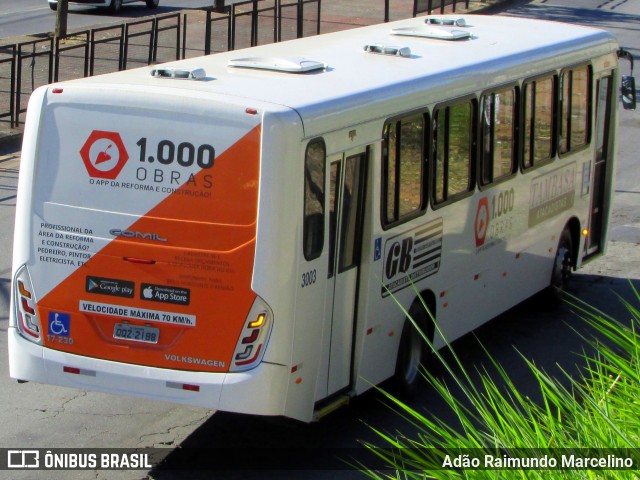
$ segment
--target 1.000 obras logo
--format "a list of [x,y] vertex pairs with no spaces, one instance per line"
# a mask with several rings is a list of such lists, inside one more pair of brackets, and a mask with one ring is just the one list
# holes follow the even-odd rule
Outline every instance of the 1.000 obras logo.
[[80,154],[87,171],[92,178],[98,178],[112,180],[116,179],[130,157],[118,132],[111,132],[107,131],[93,130],[81,149]]

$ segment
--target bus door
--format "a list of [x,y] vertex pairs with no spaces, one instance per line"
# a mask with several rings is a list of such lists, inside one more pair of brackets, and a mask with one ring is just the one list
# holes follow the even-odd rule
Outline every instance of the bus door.
[[595,141],[594,176],[592,181],[591,214],[587,251],[588,255],[597,253],[601,250],[605,226],[604,222],[605,218],[605,200],[608,196],[606,190],[608,182],[607,177],[611,169],[608,165],[612,151],[611,141],[612,91],[613,78],[611,73],[600,78],[597,83],[597,96],[595,130]]
[[366,147],[330,158],[330,194],[328,199],[329,223],[329,258],[327,292],[327,320],[330,324],[326,326],[331,334],[324,334],[325,364],[321,367],[328,370],[326,395],[330,395],[348,386],[351,382],[352,352],[357,303],[366,188],[367,152]]

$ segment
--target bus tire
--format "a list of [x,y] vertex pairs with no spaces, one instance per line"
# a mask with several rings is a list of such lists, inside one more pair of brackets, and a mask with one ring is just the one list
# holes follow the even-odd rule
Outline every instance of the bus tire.
[[121,9],[122,4],[122,0],[111,0],[111,2],[109,6],[109,11],[113,13],[118,13]]
[[[409,319],[405,319],[398,352],[394,377],[394,385],[396,389],[401,396],[409,397],[413,395],[417,389],[421,375],[420,369],[426,358],[427,345],[422,336],[415,326]],[[414,315],[414,319],[423,329],[424,323],[419,321]]]
[[574,258],[573,237],[569,228],[565,227],[560,236],[554,260],[549,287],[547,288],[546,295],[549,306],[557,306],[560,302],[567,288],[572,272],[573,267],[575,263]]

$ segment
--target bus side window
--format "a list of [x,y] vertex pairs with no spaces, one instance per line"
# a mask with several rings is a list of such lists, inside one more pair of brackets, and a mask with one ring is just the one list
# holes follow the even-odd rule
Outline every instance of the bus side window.
[[383,158],[383,195],[382,220],[385,228],[414,217],[424,210],[426,205],[425,184],[425,115],[420,113],[387,122],[384,127]]
[[556,75],[551,75],[526,82],[523,88],[524,117],[523,122],[523,168],[527,169],[552,160],[555,155],[554,129],[554,122],[556,106]]
[[483,185],[488,185],[510,177],[515,172],[516,132],[516,89],[512,87],[484,95],[482,102],[482,147],[480,181]]
[[586,145],[589,141],[589,135],[591,76],[591,69],[587,65],[563,71],[561,75],[561,114],[560,127],[559,150],[561,154],[570,152]]
[[326,148],[323,139],[314,139],[307,146],[305,157],[304,178],[305,178],[304,201],[303,246],[305,259],[309,261],[319,257],[322,253],[324,237],[324,213],[325,167]]
[[473,190],[474,184],[473,177],[474,147],[476,108],[476,100],[469,100],[440,108],[434,113],[433,126],[433,154],[435,159],[434,188],[434,204],[440,204],[451,201]]

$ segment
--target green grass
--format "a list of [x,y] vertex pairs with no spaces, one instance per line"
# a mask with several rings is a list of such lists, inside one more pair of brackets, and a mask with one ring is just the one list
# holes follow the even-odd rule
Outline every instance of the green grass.
[[[494,374],[483,368],[473,372],[467,371],[451,346],[446,360],[441,352],[432,351],[449,375],[449,380],[444,380],[423,369],[423,376],[459,420],[459,425],[450,425],[439,419],[410,407],[392,395],[381,390],[398,414],[411,424],[417,432],[410,437],[398,432],[391,434],[372,427],[383,444],[364,443],[377,458],[377,465],[384,461],[389,470],[375,471],[360,465],[363,472],[373,479],[500,479],[561,479],[640,479],[640,363],[639,356],[640,296],[632,284],[635,297],[632,302],[621,298],[630,315],[623,323],[571,297],[568,301],[590,327],[596,331],[599,339],[585,339],[593,348],[594,353],[582,354],[585,367],[582,375],[577,378],[562,370],[563,378],[554,378],[523,357],[539,387],[541,397],[534,401],[520,392],[506,370],[485,351]],[[608,453],[633,459],[635,469],[528,469],[492,469],[442,468],[446,454],[452,463],[458,448],[460,453],[478,457],[482,467],[485,454],[501,458],[505,452],[514,457],[526,458],[547,455],[557,459],[558,467],[562,466],[562,455],[604,456]]]

